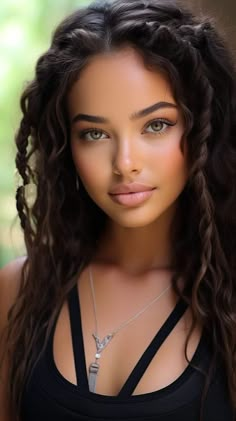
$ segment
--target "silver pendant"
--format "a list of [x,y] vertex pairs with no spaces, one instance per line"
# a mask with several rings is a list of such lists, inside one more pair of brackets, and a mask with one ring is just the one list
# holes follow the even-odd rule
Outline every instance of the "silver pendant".
[[114,335],[113,334],[109,334],[107,335],[100,341],[99,337],[97,335],[93,334],[92,336],[94,337],[96,344],[97,351],[98,353],[102,352],[105,347],[109,344]]
[[92,334],[93,338],[95,339],[96,347],[97,351],[95,355],[95,362],[91,363],[89,367],[89,379],[88,377],[89,388],[90,392],[91,392],[95,393],[96,387],[96,382],[99,369],[99,365],[97,361],[100,357],[101,356],[100,354],[103,350],[110,342],[114,335],[115,334],[110,334],[106,335],[101,341],[99,338],[96,334]]
[[97,362],[93,362],[95,363],[90,364],[89,369],[89,380],[88,378],[89,388],[90,392],[95,393],[96,385],[96,381],[99,368],[99,364]]

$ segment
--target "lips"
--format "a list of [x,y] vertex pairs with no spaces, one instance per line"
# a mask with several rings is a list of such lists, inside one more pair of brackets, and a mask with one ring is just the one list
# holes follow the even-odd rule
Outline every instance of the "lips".
[[152,196],[153,192],[153,191],[157,189],[143,184],[134,183],[130,183],[132,184],[121,184],[114,187],[109,193],[113,201],[117,203],[126,207],[134,207],[140,205]]
[[125,194],[143,192],[150,191],[154,189],[152,186],[144,185],[146,184],[136,183],[132,183],[128,184],[119,184],[114,187],[110,190],[109,194],[114,195]]

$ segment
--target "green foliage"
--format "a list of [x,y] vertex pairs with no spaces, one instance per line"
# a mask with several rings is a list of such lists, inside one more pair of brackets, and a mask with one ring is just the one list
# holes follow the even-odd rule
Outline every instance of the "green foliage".
[[0,99],[0,113],[1,117],[0,132],[0,268],[8,261],[24,252],[23,238],[19,227],[19,223],[13,224],[16,215],[14,194],[15,190],[14,171],[14,157],[15,153],[14,138],[20,119],[19,99],[24,86],[33,76],[35,64],[38,58],[49,46],[51,35],[57,24],[68,14],[78,7],[88,4],[89,0],[1,0],[0,17],[0,54],[1,58],[0,75],[1,82]]

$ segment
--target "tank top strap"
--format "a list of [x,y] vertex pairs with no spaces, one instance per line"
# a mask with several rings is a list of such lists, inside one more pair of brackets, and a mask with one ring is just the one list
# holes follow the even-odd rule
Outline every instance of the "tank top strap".
[[184,301],[180,298],[175,307],[169,316],[155,336],[139,360],[120,391],[118,395],[120,397],[126,397],[132,395],[132,394],[151,361],[167,337],[171,332],[185,312],[188,306]]
[[80,390],[84,390],[89,391],[88,381],[86,369],[86,364],[84,348],[82,329],[81,313],[80,308],[79,300],[78,296],[77,285],[75,285],[69,294],[68,299],[69,313],[71,330],[73,351],[75,367],[76,374],[77,384]]
[[[130,374],[127,380],[121,389],[118,395],[120,397],[126,397],[132,395],[132,394],[144,373],[164,341],[174,328],[187,309],[188,305],[180,298],[169,316],[146,349]],[[77,285],[70,291],[68,298],[69,313],[71,329],[73,351],[78,389],[89,392],[88,377],[87,377],[85,353],[83,338],[81,314]]]

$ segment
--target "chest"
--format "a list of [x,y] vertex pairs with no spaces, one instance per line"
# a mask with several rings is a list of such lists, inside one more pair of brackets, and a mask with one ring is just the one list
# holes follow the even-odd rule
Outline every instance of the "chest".
[[[101,340],[114,329],[118,330],[109,343],[100,354],[99,365],[96,387],[96,393],[113,396],[117,395],[154,338],[163,325],[173,309],[172,307],[163,301],[161,305],[152,307],[138,318],[119,329],[119,317],[114,306],[114,312],[109,311],[110,318],[104,311],[104,318],[100,312],[98,335]],[[183,316],[168,335],[158,350],[154,354],[137,384],[133,393],[135,395],[148,393],[159,390],[173,383],[185,370],[188,365],[185,355],[185,342],[190,326],[191,316],[188,309]],[[53,343],[53,353],[56,366],[63,377],[73,384],[77,384],[77,380],[74,357],[74,353],[79,353],[78,358],[84,353],[87,376],[89,371],[89,365],[95,361],[96,346],[93,334],[95,330],[95,321],[89,297],[84,296],[81,302],[81,319],[83,342],[83,349],[73,349],[68,304],[63,305],[57,323]],[[196,327],[190,339],[187,350],[188,359],[191,360],[197,348],[201,334],[201,329]],[[126,320],[129,312],[124,305],[123,316],[120,320]]]

